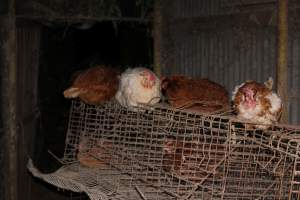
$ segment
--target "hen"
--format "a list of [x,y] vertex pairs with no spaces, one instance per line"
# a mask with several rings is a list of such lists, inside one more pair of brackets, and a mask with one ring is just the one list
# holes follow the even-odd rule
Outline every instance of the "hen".
[[168,101],[173,107],[180,108],[180,107],[195,111],[206,113],[210,113],[223,110],[229,109],[229,99],[228,94],[225,88],[218,84],[207,79],[193,79],[187,76],[177,75],[178,76],[162,77],[162,93],[164,94]]
[[154,73],[148,69],[140,67],[136,68],[128,68],[121,76],[120,81],[119,88],[116,94],[116,100],[123,106],[128,108],[132,110],[136,110],[136,107],[141,106],[144,104],[148,104],[152,105],[160,101],[161,96],[160,87],[160,81]]
[[81,137],[80,140],[78,147],[77,160],[78,158],[79,163],[83,166],[91,168],[105,168],[109,162],[111,158],[111,153],[112,147],[113,145],[111,141],[105,140],[99,140],[97,141],[87,137]]
[[209,173],[214,171],[219,162],[225,158],[226,147],[225,144],[210,144],[206,142],[198,140],[199,138],[188,141],[187,138],[168,138],[164,141],[163,148],[163,169],[168,172],[175,174],[179,177],[184,178],[191,181],[199,182],[204,179]]
[[240,119],[256,125],[248,125],[248,126],[261,129],[266,129],[270,127],[270,126],[278,121],[282,110],[282,102],[278,95],[272,92],[273,81],[270,77],[269,80],[263,84],[259,83],[255,81],[248,81],[236,87],[233,93],[232,100],[233,100],[234,108],[237,114],[238,119]]
[[71,87],[70,87],[63,92],[65,98],[75,98],[79,97],[82,101],[88,104],[94,105],[98,105],[106,101],[111,99],[115,94],[117,92],[119,80],[118,81],[119,72],[113,68],[102,66],[98,66],[85,70],[79,73],[73,82]]

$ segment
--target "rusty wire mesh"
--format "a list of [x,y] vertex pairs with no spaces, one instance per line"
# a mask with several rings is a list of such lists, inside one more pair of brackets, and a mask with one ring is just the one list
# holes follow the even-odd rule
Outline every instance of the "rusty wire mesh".
[[73,101],[71,109],[64,157],[63,162],[68,163],[80,162],[81,166],[88,171],[93,171],[94,178],[103,183],[103,195],[109,195],[112,200],[120,197],[127,199],[254,199],[300,199],[299,177],[300,173],[299,150],[299,128],[283,126],[275,126],[266,131],[251,129],[247,129],[245,125],[228,116],[206,115],[174,109],[162,105],[149,108],[141,109],[137,112],[129,111],[113,101],[101,106],[90,106],[78,101]]

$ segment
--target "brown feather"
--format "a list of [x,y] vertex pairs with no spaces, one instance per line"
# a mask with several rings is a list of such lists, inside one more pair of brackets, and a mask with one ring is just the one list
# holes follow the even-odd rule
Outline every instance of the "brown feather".
[[109,100],[113,97],[117,91],[119,82],[118,78],[119,72],[112,68],[104,66],[97,66],[80,72],[73,81],[72,86],[64,91],[64,96],[67,98],[74,98],[78,97],[84,102],[88,104],[97,105]]
[[213,112],[224,109],[228,109],[229,105],[228,94],[225,88],[218,84],[207,79],[193,79],[186,76],[180,76],[174,76],[166,77],[162,78],[162,91],[168,100],[169,103],[174,107],[180,107],[186,105],[188,109],[203,112]]
[[[273,94],[274,97],[276,95],[277,100],[274,102],[269,98],[272,94],[272,83],[269,79],[269,81],[263,84],[259,83],[255,81],[248,81],[246,82],[238,88],[234,96],[233,102],[234,108],[237,114],[238,118],[245,120],[249,120],[250,123],[264,124],[266,125],[247,125],[248,127],[252,127],[256,128],[265,129],[269,128],[271,124],[276,123],[279,119],[281,113],[282,103],[278,104],[279,98],[276,94]],[[249,91],[253,91],[254,97],[256,104],[253,108],[247,108],[245,101],[246,90]],[[275,109],[272,107],[276,106]]]

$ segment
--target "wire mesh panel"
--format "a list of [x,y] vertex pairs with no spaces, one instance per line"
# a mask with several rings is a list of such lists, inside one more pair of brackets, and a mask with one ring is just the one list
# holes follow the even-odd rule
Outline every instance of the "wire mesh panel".
[[103,188],[110,191],[110,198],[118,200],[118,196],[127,199],[271,199],[300,199],[298,181],[300,172],[299,152],[298,129],[293,127],[275,126],[267,130],[261,130],[251,129],[249,125],[239,122],[228,116],[206,115],[174,109],[163,105],[141,108],[136,112],[127,110],[113,101],[100,106],[90,106],[78,101],[73,101],[70,114],[69,127],[67,135],[64,162],[68,163],[79,162],[82,170],[93,171],[94,178],[103,183]]

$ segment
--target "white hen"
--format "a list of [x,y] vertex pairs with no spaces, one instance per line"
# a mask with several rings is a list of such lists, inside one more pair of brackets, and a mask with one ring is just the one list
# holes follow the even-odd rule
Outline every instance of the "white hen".
[[128,69],[121,75],[120,80],[119,87],[117,92],[115,96],[116,100],[123,106],[128,108],[132,110],[136,110],[135,108],[143,105],[144,104],[148,104],[152,105],[160,101],[161,96],[160,85],[160,81],[156,75],[150,70],[142,67],[137,67],[139,68]]

